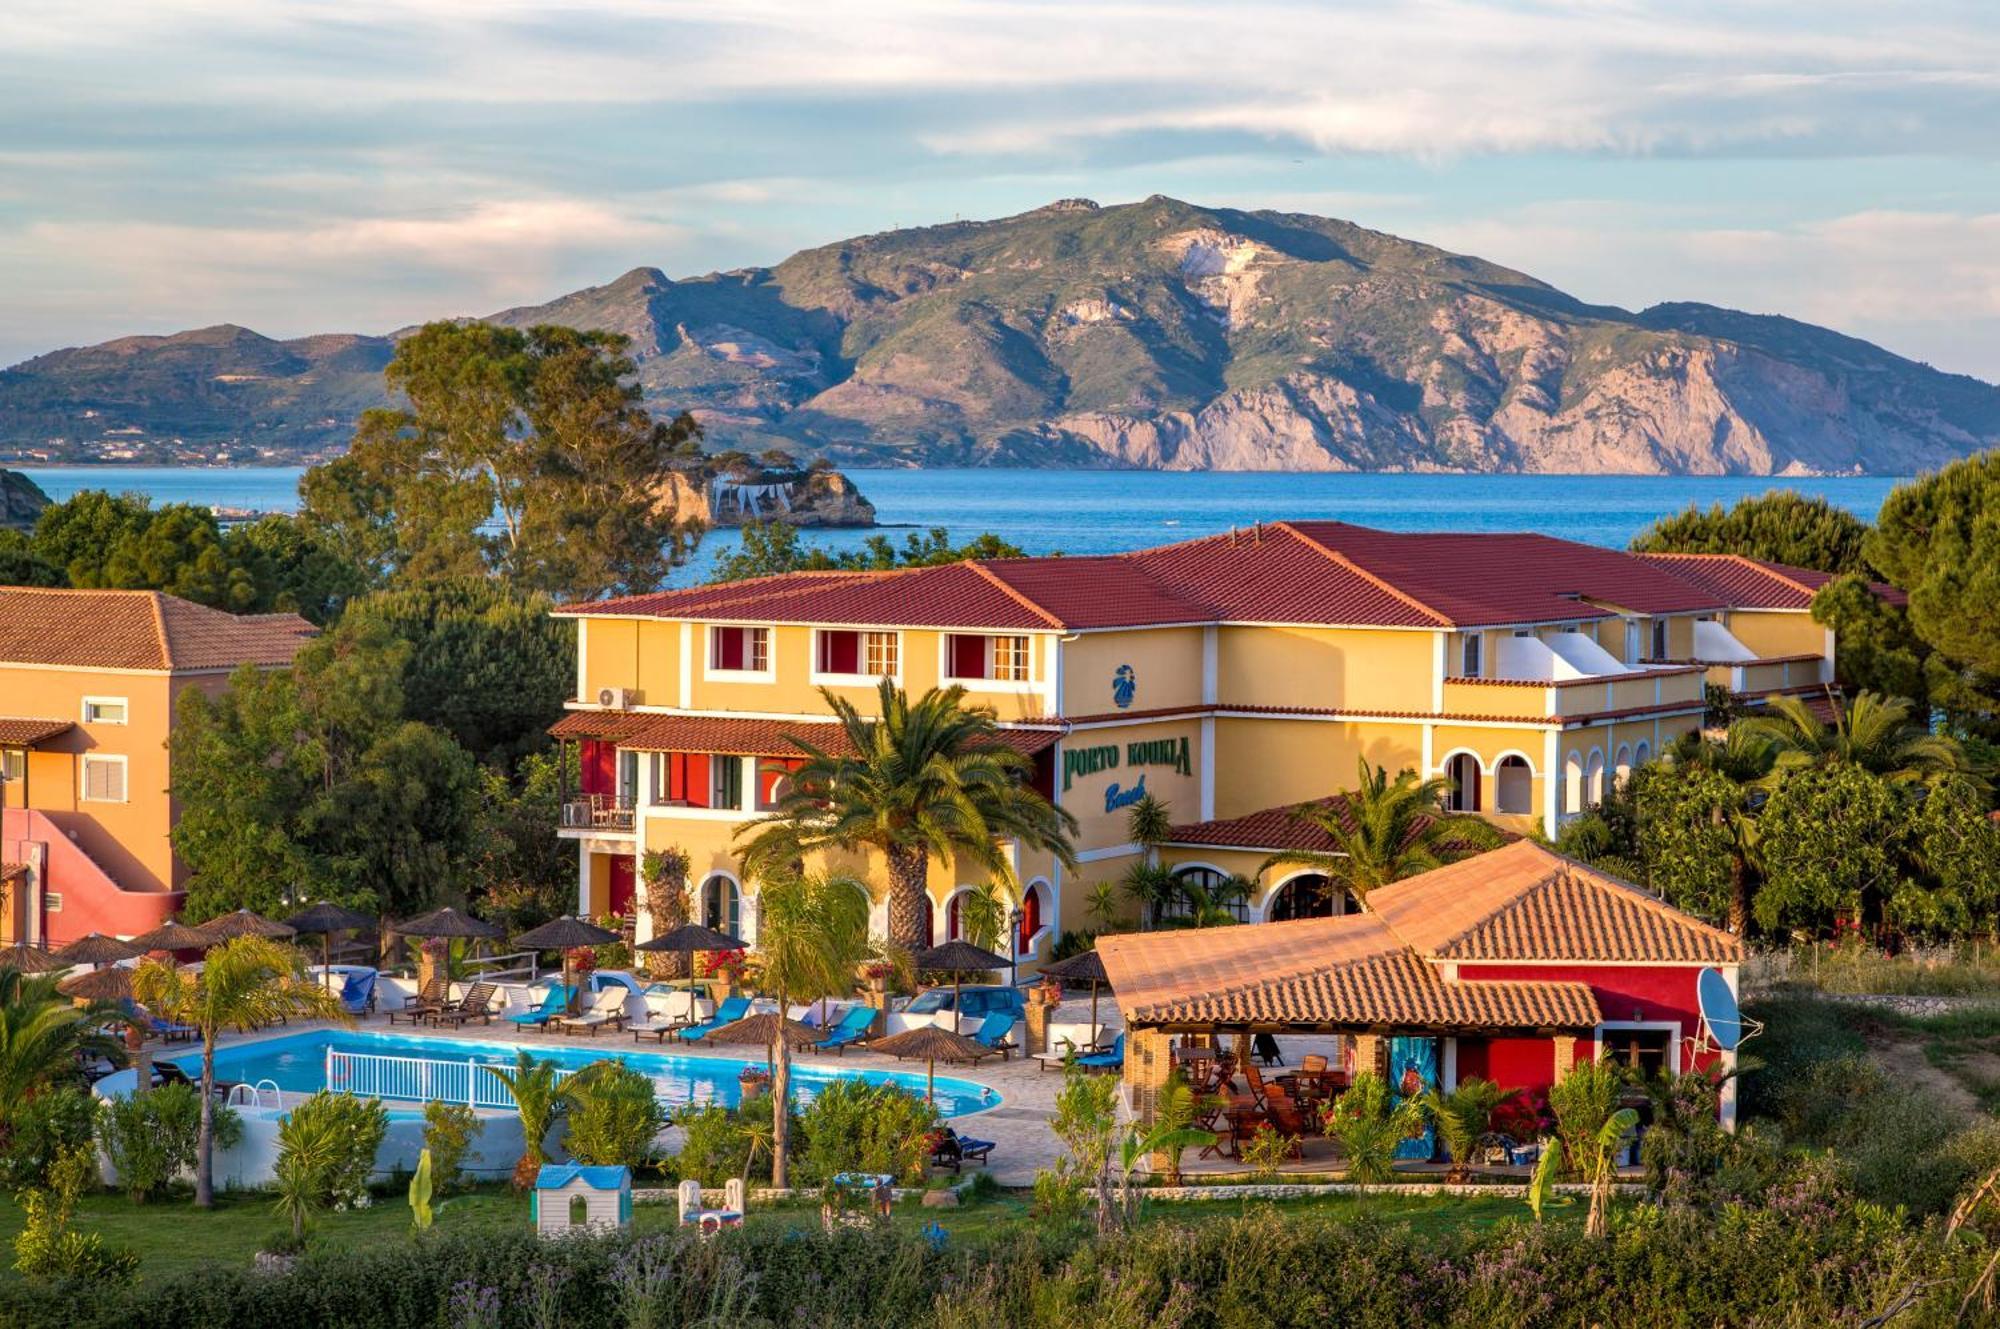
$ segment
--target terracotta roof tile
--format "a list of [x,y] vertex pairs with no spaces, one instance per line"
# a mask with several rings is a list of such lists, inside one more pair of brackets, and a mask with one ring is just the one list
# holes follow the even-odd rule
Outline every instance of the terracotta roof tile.
[[1372,891],[1365,906],[1418,954],[1441,960],[1738,964],[1743,952],[1738,939],[1674,909],[1643,890],[1524,840]]
[[15,747],[31,747],[67,732],[73,727],[73,722],[67,720],[0,716],[0,746]]
[[230,668],[242,664],[287,665],[316,629],[294,613],[237,616],[155,591],[89,590],[0,587],[0,662],[94,668],[170,671]]
[[[1336,842],[1317,824],[1296,814],[1314,803],[1283,805],[1259,810],[1239,817],[1174,825],[1167,844],[1224,847],[1278,852],[1284,851],[1326,853],[1336,850]],[[1319,806],[1339,808],[1343,822],[1351,828],[1352,816],[1346,795],[1338,794],[1316,801]],[[1420,821],[1413,831],[1428,823]]]
[[[1832,573],[1732,554],[1652,553],[1637,556],[1714,593],[1737,609],[1803,610],[1809,607],[1814,594],[1836,576]],[[1890,604],[1907,604],[1907,594],[1886,583],[1870,582],[1871,589]]]
[[[835,755],[852,755],[842,727],[831,721],[785,721],[698,715],[668,715],[649,713],[570,711],[548,730],[556,738],[603,740],[634,749],[769,756],[796,754],[803,750],[790,740],[796,735]],[[1061,735],[1053,730],[1001,729],[998,734],[999,744],[1030,756],[1053,745]]]

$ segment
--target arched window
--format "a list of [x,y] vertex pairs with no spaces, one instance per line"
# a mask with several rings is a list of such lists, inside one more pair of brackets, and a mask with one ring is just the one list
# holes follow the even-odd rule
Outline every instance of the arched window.
[[1581,811],[1583,803],[1584,781],[1584,760],[1581,752],[1571,751],[1565,760],[1563,772],[1563,795],[1561,811],[1567,815]]
[[1266,908],[1264,921],[1277,922],[1332,916],[1349,912],[1354,908],[1345,892],[1323,874],[1307,873],[1293,877],[1281,884],[1273,894]]
[[1629,778],[1633,765],[1631,746],[1622,743],[1617,750],[1613,771],[1613,787],[1621,790]]
[[704,881],[700,894],[703,924],[731,935],[740,935],[741,899],[739,885],[725,873],[714,873]]
[[1634,747],[1634,767],[1644,766],[1651,758],[1651,748],[1648,742],[1642,740]]
[[954,892],[947,902],[945,936],[944,941],[962,940],[964,935],[961,905],[966,893],[962,890]]
[[1469,753],[1458,753],[1447,759],[1444,775],[1452,782],[1453,787],[1449,794],[1447,806],[1453,812],[1478,812],[1482,807],[1481,772],[1478,757]]
[[1199,865],[1182,868],[1174,872],[1174,879],[1181,888],[1168,899],[1155,905],[1154,921],[1156,925],[1194,922],[1198,895],[1206,898],[1211,909],[1218,908],[1239,923],[1248,917],[1248,902],[1245,894],[1228,874]]
[[1605,761],[1602,751],[1594,749],[1590,754],[1585,773],[1584,791],[1587,806],[1596,806],[1602,803],[1605,792]]
[[922,898],[922,911],[921,934],[925,946],[937,945],[939,941],[936,932],[935,906],[927,891]]
[[569,1197],[569,1224],[573,1227],[589,1226],[590,1219],[588,1198],[584,1195],[579,1194]]
[[1033,954],[1035,942],[1045,925],[1046,905],[1045,897],[1047,888],[1043,883],[1035,882],[1028,885],[1023,893],[1020,904],[1020,923],[1015,946],[1016,956],[1026,957]]
[[1500,761],[1495,773],[1496,811],[1505,814],[1531,814],[1533,810],[1533,770],[1527,760],[1518,754],[1509,754]]

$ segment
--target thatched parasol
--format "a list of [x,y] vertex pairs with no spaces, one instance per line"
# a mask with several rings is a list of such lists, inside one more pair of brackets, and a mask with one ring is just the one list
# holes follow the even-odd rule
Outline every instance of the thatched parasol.
[[136,958],[144,953],[143,948],[104,934],[93,932],[61,948],[55,957],[71,965],[89,964],[93,965],[114,964],[124,960]]
[[689,923],[639,945],[635,949],[646,952],[679,952],[685,954],[689,989],[694,988],[692,955],[699,951],[721,951],[741,949],[745,945],[741,939],[699,924]]
[[570,951],[576,947],[607,945],[620,939],[618,934],[571,916],[563,916],[515,937],[513,943],[526,949],[539,950],[560,950],[563,958],[563,983],[568,995],[566,1006],[572,1012],[576,1007],[576,994],[570,983]]
[[927,1062],[926,1097],[934,1101],[935,1064],[938,1060],[955,1061],[975,1061],[981,1057],[993,1054],[995,1050],[964,1035],[932,1025],[919,1027],[870,1042],[869,1049],[899,1058],[922,1058]]
[[59,971],[70,967],[69,963],[60,959],[44,948],[23,943],[19,943],[0,951],[0,969],[10,968],[24,975],[42,974]]
[[58,991],[68,996],[99,1001],[113,1001],[130,998],[133,993],[132,979],[134,971],[129,967],[113,967],[96,969],[72,976],[58,983]]
[[286,924],[275,922],[245,908],[216,917],[200,925],[200,930],[214,941],[219,942],[246,936],[285,940],[296,936],[295,929]]
[[814,1041],[821,1036],[820,1031],[772,1012],[754,1014],[718,1027],[704,1036],[704,1041],[735,1044],[772,1045],[781,1033],[794,1046]]
[[1099,1025],[1097,1021],[1099,989],[1101,984],[1108,982],[1108,976],[1099,954],[1093,949],[1044,966],[1040,971],[1043,976],[1063,982],[1089,982],[1091,986],[1090,1038],[1095,1042]]
[[492,940],[505,936],[505,930],[497,925],[480,920],[448,906],[393,926],[391,930],[401,935],[423,938],[466,938]]
[[1006,958],[963,940],[953,940],[919,953],[913,962],[919,971],[948,972],[953,975],[953,1031],[956,1032],[960,1016],[960,990],[963,974],[988,972],[1007,967],[1009,962]]
[[131,944],[144,952],[159,950],[173,952],[188,950],[206,951],[219,940],[200,929],[175,921],[170,921],[150,931],[132,939]]
[[331,991],[330,958],[330,938],[333,933],[374,927],[375,920],[371,917],[329,902],[319,902],[286,920],[286,925],[298,935],[319,934],[322,939],[322,971],[325,986]]

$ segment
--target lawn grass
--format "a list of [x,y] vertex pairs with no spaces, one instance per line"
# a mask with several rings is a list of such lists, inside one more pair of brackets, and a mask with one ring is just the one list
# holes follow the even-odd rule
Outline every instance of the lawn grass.
[[[208,1212],[197,1211],[185,1195],[138,1206],[115,1194],[92,1195],[79,1203],[76,1226],[140,1254],[140,1280],[190,1272],[214,1262],[242,1267],[282,1227],[267,1195],[229,1192]],[[1421,1235],[1442,1237],[1526,1219],[1527,1207],[1517,1199],[1426,1196],[1331,1196],[1275,1200],[1249,1197],[1203,1202],[1153,1202],[1142,1222],[1196,1224],[1258,1212],[1403,1223]],[[982,1244],[1038,1222],[1025,1192],[1002,1192],[953,1209],[931,1210],[912,1202],[898,1204],[892,1224],[915,1232],[936,1221],[959,1243]],[[400,1196],[378,1198],[370,1208],[322,1216],[314,1230],[313,1242],[322,1248],[350,1248],[411,1239],[410,1211]],[[437,1230],[472,1234],[524,1229],[529,1225],[530,1201],[500,1185],[450,1197],[435,1208]],[[760,1228],[815,1228],[819,1221],[816,1203],[802,1202],[753,1210],[748,1222]],[[0,1204],[0,1282],[18,1278],[6,1256],[21,1225],[21,1212],[10,1199]],[[633,1228],[639,1231],[670,1230],[677,1219],[673,1204],[641,1204],[633,1209]],[[1551,1210],[1551,1222],[1580,1221],[1581,1208],[1572,1205]]]

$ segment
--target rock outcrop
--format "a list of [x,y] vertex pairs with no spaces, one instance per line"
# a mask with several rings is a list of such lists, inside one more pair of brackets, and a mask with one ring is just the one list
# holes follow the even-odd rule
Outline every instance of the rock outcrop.
[[656,483],[656,507],[671,509],[681,521],[693,521],[708,527],[736,527],[750,520],[782,521],[795,526],[815,528],[870,527],[876,525],[876,510],[848,477],[835,470],[815,469],[802,472],[734,477],[703,471],[671,471]]
[[42,511],[51,505],[51,500],[31,478],[24,473],[0,468],[0,529],[13,529],[26,530],[33,526]]

